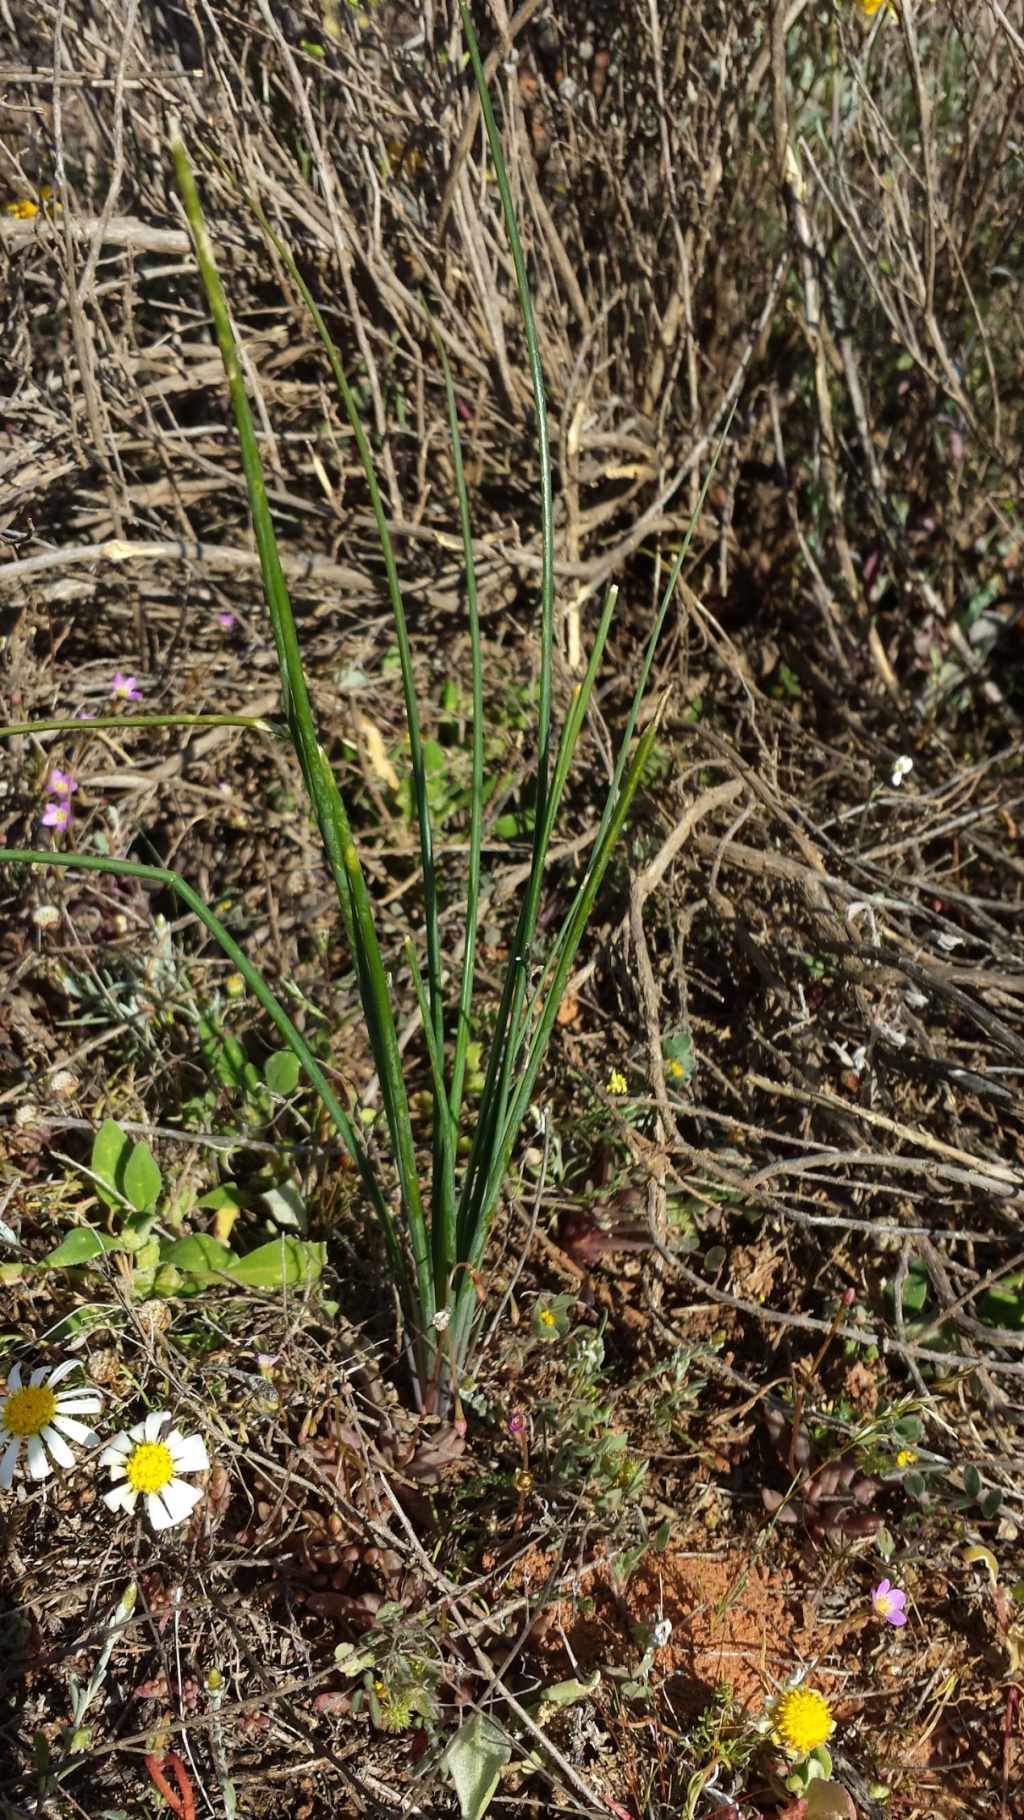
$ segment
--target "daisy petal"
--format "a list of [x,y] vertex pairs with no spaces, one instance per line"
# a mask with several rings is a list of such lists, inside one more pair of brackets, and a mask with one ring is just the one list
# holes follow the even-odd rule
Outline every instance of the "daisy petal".
[[172,1479],[160,1494],[150,1494],[148,1501],[149,1516],[155,1530],[163,1529],[185,1522],[203,1495],[202,1491],[178,1479]]
[[9,1443],[0,1461],[0,1487],[4,1490],[10,1490],[22,1443],[20,1436]]
[[52,1426],[71,1439],[84,1446],[93,1446],[98,1445],[98,1439],[93,1430],[86,1425],[62,1413],[58,1413],[54,1418]]
[[42,1429],[40,1437],[45,1443],[54,1462],[65,1470],[74,1469],[76,1459],[65,1441],[52,1425],[48,1425]]
[[73,1414],[99,1413],[102,1409],[102,1398],[94,1395],[80,1395],[77,1391],[59,1393],[57,1397],[58,1408],[62,1413]]
[[130,1515],[134,1510],[138,1494],[129,1484],[117,1485],[111,1490],[102,1494],[103,1501],[111,1511],[121,1510]]
[[144,1439],[148,1442],[154,1442],[162,1439],[162,1431],[169,1418],[166,1412],[156,1411],[149,1414],[142,1425],[144,1432]]
[[49,1373],[48,1381],[51,1386],[56,1384],[73,1371],[81,1362],[72,1358],[62,1362]]
[[173,1442],[169,1439],[167,1444],[177,1473],[203,1472],[209,1468],[210,1462],[206,1446],[202,1438],[196,1435],[185,1437],[179,1437]]
[[122,1433],[114,1438],[104,1449],[103,1453],[99,1457],[98,1465],[102,1466],[125,1460],[133,1450],[134,1444],[129,1434]]
[[51,1466],[45,1450],[38,1435],[29,1435],[27,1439],[28,1463],[30,1476],[35,1480],[40,1481],[48,1476],[51,1471]]
[[8,1375],[7,1381],[9,1389],[16,1390],[22,1387],[22,1376],[20,1363],[16,1363],[11,1369]]
[[48,1376],[47,1368],[44,1366],[36,1368],[31,1374],[29,1382],[31,1388],[36,1388],[40,1386]]

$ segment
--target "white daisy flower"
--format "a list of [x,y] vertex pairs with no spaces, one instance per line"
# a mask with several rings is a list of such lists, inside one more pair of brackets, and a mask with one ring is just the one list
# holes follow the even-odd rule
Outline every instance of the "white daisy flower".
[[54,1388],[80,1361],[68,1360],[51,1369],[42,1366],[32,1371],[28,1384],[23,1384],[20,1364],[15,1364],[8,1374],[6,1395],[0,1398],[0,1446],[5,1447],[0,1460],[0,1489],[10,1490],[23,1443],[27,1444],[28,1468],[31,1479],[42,1480],[51,1473],[51,1461],[66,1470],[74,1468],[76,1460],[64,1437],[89,1448],[98,1445],[98,1436],[76,1416],[97,1413],[102,1409],[102,1397],[92,1389],[74,1388],[59,1392]]
[[109,1509],[133,1513],[140,1494],[146,1497],[148,1515],[155,1530],[162,1530],[185,1522],[203,1495],[203,1489],[187,1484],[178,1474],[202,1472],[211,1466],[206,1447],[199,1435],[185,1436],[171,1426],[173,1419],[169,1412],[151,1412],[143,1422],[117,1436],[101,1453],[98,1464],[109,1467],[114,1487],[102,1496]]
[[904,780],[914,768],[914,760],[908,756],[898,756],[894,763],[891,780],[893,787],[900,788]]

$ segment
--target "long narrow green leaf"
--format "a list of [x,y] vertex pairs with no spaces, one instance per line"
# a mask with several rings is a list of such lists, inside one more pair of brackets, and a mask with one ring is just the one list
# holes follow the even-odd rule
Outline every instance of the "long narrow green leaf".
[[526,264],[500,140],[477,41],[466,0],[460,0],[461,18],[473,69],[496,177],[515,271],[533,390],[538,449],[542,559],[541,592],[541,655],[538,742],[537,794],[534,857],[543,863],[544,854],[539,844],[539,832],[544,823],[548,784],[551,707],[552,654],[554,647],[554,549],[552,471],[544,378]]
[[137,716],[105,715],[33,721],[0,725],[0,739],[21,735],[34,735],[45,732],[71,732],[81,734],[90,730],[115,728],[121,732],[135,728],[194,727],[217,727],[236,726],[281,735],[285,730],[262,717],[227,714],[163,714]]
[[444,1306],[448,1281],[456,1260],[454,1255],[448,1257],[438,1243],[438,1229],[444,1225],[446,1210],[455,1206],[455,1159],[457,1129],[451,1115],[444,1077],[444,1054],[438,1047],[429,1014],[429,1006],[413,945],[410,939],[406,945],[406,952],[421,1014],[431,1070],[434,1126],[434,1193],[432,1203],[432,1218],[435,1223],[431,1232],[436,1306]]
[[113,858],[57,852],[0,849],[0,863],[44,865],[141,879],[171,889],[206,928],[233,963],[297,1059],[323,1103],[356,1166],[382,1229],[396,1283],[408,1293],[409,1285],[404,1255],[387,1202],[352,1120],[336,1096],[322,1068],[284,1008],[222,922],[178,873],[166,868]]
[[365,884],[344,805],[327,757],[317,740],[290,601],[279,557],[263,477],[259,449],[224,294],[206,231],[192,171],[180,136],[172,140],[177,176],[229,385],[269,612],[279,659],[286,717],[342,907],[396,1161],[416,1271],[420,1305],[410,1303],[405,1313],[412,1338],[427,1331],[435,1307],[428,1238],[419,1188],[415,1142],[387,982]]
[[397,641],[408,730],[424,884],[424,917],[431,1016],[438,1043],[444,1042],[442,970],[433,835],[414,672],[404,604],[391,535],[369,443],[345,371],[321,311],[288,246],[277,233],[254,198],[244,190],[230,170],[211,148],[206,148],[224,175],[237,187],[253,215],[278,252],[311,315],[343,401],[365,475],[385,567]]
[[[481,637],[472,531],[454,381],[444,345],[427,310],[432,336],[444,376],[464,556],[472,670],[472,728],[469,848],[462,970],[448,1106],[453,1128],[457,1135],[462,1106],[469,1044],[471,1039],[480,889],[483,815],[484,718]],[[455,1181],[453,1169],[450,1179],[445,1173],[442,1195],[435,1195],[433,1205],[434,1228],[432,1233],[436,1288],[440,1296],[442,1275],[446,1283],[458,1257]]]
[[471,649],[472,687],[471,805],[466,904],[465,944],[450,1096],[452,1117],[458,1123],[462,1100],[474,989],[481,864],[483,811],[484,765],[482,657],[477,586],[468,495],[454,382],[446,350],[428,310],[428,319],[444,377],[465,565],[467,605]]
[[[495,1037],[458,1213],[458,1256],[466,1258],[482,1213],[493,1148],[506,1121],[509,1084],[523,1029],[528,982],[524,947],[520,935],[524,918],[521,914],[496,1026]],[[618,591],[612,587],[607,597],[585,676],[575,688],[556,755],[548,804],[543,850],[546,855],[553,837],[554,823],[613,617]]]
[[[654,741],[658,725],[657,716],[642,736],[588,872],[584,890],[578,894],[569,935],[547,985],[544,1005],[531,1038],[501,1132],[496,1136],[471,1248],[466,1259],[472,1273],[481,1263],[501,1189],[509,1167],[513,1146],[531,1097],[555,1021],[565,985],[608,864],[619,837]],[[471,1274],[467,1273],[465,1283],[458,1289],[451,1331],[455,1357],[464,1359],[475,1317],[479,1307]]]
[[536,801],[531,869],[511,953],[481,1101],[476,1133],[460,1205],[459,1222],[459,1249],[488,1137],[504,1107],[514,1055],[514,1033],[518,1027],[527,986],[546,860],[544,832],[549,826],[548,810],[551,732],[552,660],[554,645],[554,562],[552,472],[544,380],[526,266],[500,140],[472,22],[465,0],[460,0],[461,18],[473,68],[513,260],[531,375],[537,431],[542,555],[541,592],[541,634]]

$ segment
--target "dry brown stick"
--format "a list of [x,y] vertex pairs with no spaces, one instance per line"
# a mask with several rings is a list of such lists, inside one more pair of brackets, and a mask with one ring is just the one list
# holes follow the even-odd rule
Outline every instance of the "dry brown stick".
[[1006,1165],[975,1156],[932,1136],[927,1131],[906,1126],[884,1114],[823,1090],[773,1081],[751,1070],[745,1078],[748,1085],[774,1095],[817,1105],[839,1112],[847,1117],[889,1132],[905,1142],[962,1165],[992,1179],[995,1183],[1008,1184],[1016,1191],[1024,1190],[1024,1175]]
[[128,0],[121,44],[118,51],[114,93],[113,144],[113,161],[106,197],[91,245],[85,268],[78,284],[78,301],[82,306],[93,294],[98,263],[104,240],[119,194],[124,171],[124,89],[130,49],[138,14],[139,0]]
[[[478,92],[474,86],[470,94],[466,115],[446,181],[437,220],[436,232],[439,243],[443,238],[449,214],[452,208],[461,170],[469,151],[482,111]],[[539,9],[543,0],[525,0],[509,21],[507,30],[483,63],[485,86],[489,86],[501,62],[506,58],[515,38]]]
[[[882,1354],[916,1359],[974,1373],[981,1362],[987,1372],[1014,1377],[1024,1377],[1024,1363],[994,1360],[979,1361],[976,1357],[924,1348],[913,1342],[896,1340],[874,1329],[857,1328],[845,1322],[835,1329],[835,1337],[865,1346],[876,1346]],[[655,1244],[663,1258],[679,1276],[709,1300],[761,1322],[822,1334],[830,1333],[834,1323],[819,1318],[776,1310],[718,1289],[683,1263],[679,1257],[663,1247],[655,1237]]]
[[[254,551],[234,549],[219,545],[193,544],[180,539],[142,544],[115,537],[102,543],[67,546],[42,552],[35,556],[0,564],[0,585],[49,570],[89,563],[178,560],[234,569],[253,569],[259,566],[259,555]],[[332,563],[329,559],[312,554],[303,557],[282,553],[281,560],[286,575],[299,579],[315,576],[361,592],[377,592],[373,578],[360,571]]]
[[62,208],[56,217],[44,212],[30,219],[0,218],[0,242],[13,250],[40,243],[57,222],[76,240],[95,240],[102,228],[101,244],[131,250],[187,256],[191,250],[188,234],[182,231],[157,227],[132,216],[112,216],[108,219],[89,214],[79,214],[72,210],[66,215]]
[[350,250],[357,236],[354,223],[349,219],[344,196],[333,167],[325,157],[322,141],[313,118],[306,89],[300,77],[289,42],[269,0],[257,0],[258,7],[289,76],[293,96],[318,172],[331,226],[334,248],[345,294],[350,322],[362,355],[374,408],[375,425],[380,442],[380,454],[389,495],[395,511],[402,512],[402,500],[388,434],[387,418],[377,365],[353,280]]

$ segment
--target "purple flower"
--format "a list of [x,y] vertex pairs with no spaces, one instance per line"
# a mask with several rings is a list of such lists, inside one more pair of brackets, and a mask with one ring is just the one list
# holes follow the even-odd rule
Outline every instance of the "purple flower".
[[68,798],[80,788],[70,772],[63,772],[57,768],[52,768],[46,788],[49,792],[58,797]]
[[527,1416],[521,1409],[515,1409],[509,1414],[507,1425],[510,1435],[519,1435],[525,1432],[527,1427]]
[[230,612],[225,611],[219,614],[217,623],[220,628],[225,631],[231,630],[235,622],[234,615]]
[[110,686],[111,695],[115,700],[138,701],[142,699],[142,691],[138,686],[136,676],[116,673]]
[[907,1595],[902,1589],[892,1586],[888,1579],[884,1579],[871,1591],[871,1600],[875,1612],[887,1622],[895,1627],[900,1627],[907,1623],[907,1615],[904,1609]]
[[42,825],[63,831],[70,825],[72,818],[72,809],[69,801],[52,801],[47,804],[41,818]]

